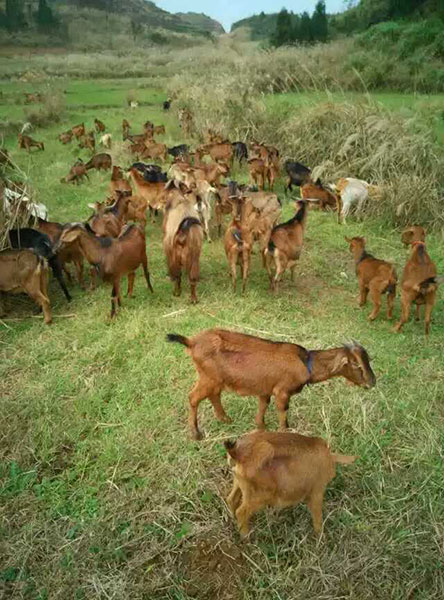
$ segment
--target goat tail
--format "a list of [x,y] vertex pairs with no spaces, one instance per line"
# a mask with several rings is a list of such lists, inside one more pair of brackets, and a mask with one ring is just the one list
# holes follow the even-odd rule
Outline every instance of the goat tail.
[[272,239],[268,243],[268,245],[265,251],[266,254],[274,255],[276,248],[276,246]]
[[191,347],[191,343],[189,338],[186,337],[179,334],[169,333],[166,337],[167,341],[171,343],[179,343],[187,347]]
[[397,275],[394,267],[392,265],[392,269],[389,278],[388,285],[386,289],[386,292],[390,295],[394,295],[396,292],[397,279]]

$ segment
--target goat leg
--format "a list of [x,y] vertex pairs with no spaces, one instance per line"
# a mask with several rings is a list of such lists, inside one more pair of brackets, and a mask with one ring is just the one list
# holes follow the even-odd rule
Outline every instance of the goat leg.
[[233,483],[233,487],[230,493],[226,499],[227,504],[233,516],[235,516],[236,511],[240,504],[242,499],[242,494],[241,487],[240,489],[236,476]]
[[50,259],[49,263],[53,273],[59,284],[68,302],[72,299],[66,286],[65,282],[63,278],[63,272],[59,257],[55,255],[55,256]]
[[320,489],[312,492],[307,502],[308,507],[310,511],[312,517],[313,527],[316,534],[320,534],[322,527],[322,508],[324,492],[324,489]]
[[270,402],[270,396],[259,396],[259,406],[258,411],[255,418],[256,427],[261,430],[265,429],[264,417]]
[[215,413],[216,419],[222,422],[227,424],[232,423],[232,419],[227,415],[221,403],[220,392],[219,393],[213,394],[209,396],[210,401],[213,407]]
[[152,294],[153,292],[153,288],[151,284],[150,277],[150,275],[146,258],[145,256],[145,259],[142,263],[144,274],[148,289],[149,289]]
[[288,417],[287,419],[289,404],[289,397],[288,393],[284,392],[278,392],[275,397],[276,407],[278,412],[279,420],[279,426],[282,431],[288,429]]
[[135,272],[129,272],[127,276],[128,283],[127,296],[129,298],[131,298],[133,295],[134,284],[135,276]]

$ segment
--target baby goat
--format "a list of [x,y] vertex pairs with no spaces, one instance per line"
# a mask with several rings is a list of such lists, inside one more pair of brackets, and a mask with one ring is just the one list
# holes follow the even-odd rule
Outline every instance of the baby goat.
[[351,238],[345,237],[355,261],[360,293],[359,302],[360,307],[364,306],[367,300],[367,296],[369,292],[373,303],[373,309],[368,318],[371,321],[375,320],[380,311],[381,305],[381,295],[387,292],[387,318],[391,319],[393,315],[393,307],[396,294],[397,275],[393,265],[385,261],[376,258],[365,250],[366,239],[362,237],[357,237]]
[[198,427],[198,406],[203,399],[210,398],[217,419],[223,422],[231,422],[221,405],[221,391],[232,390],[242,396],[255,395],[259,397],[259,408],[255,421],[258,428],[264,429],[264,416],[272,395],[274,396],[279,416],[280,429],[288,428],[287,415],[290,397],[295,394],[301,392],[305,385],[316,383],[341,376],[354,384],[368,389],[375,386],[376,379],[370,365],[370,360],[365,349],[357,343],[327,350],[310,351],[296,344],[276,342],[236,332],[219,329],[211,329],[202,332],[191,338],[173,334],[167,334],[167,341],[183,344],[192,358],[199,376],[198,380],[189,394],[189,425],[192,437],[198,440],[202,437]]
[[230,510],[236,518],[241,535],[247,535],[249,531],[249,522],[252,515],[267,506],[288,507],[304,501],[310,510],[315,533],[319,534],[322,527],[322,509],[324,493],[327,485],[336,475],[336,463],[349,464],[354,462],[357,457],[331,453],[327,443],[321,438],[304,436],[297,433],[283,432],[260,432],[256,431],[240,437],[236,442],[226,441],[225,446],[230,457],[230,461],[234,466],[233,472],[234,476],[233,487],[227,501]]
[[420,305],[425,304],[425,332],[427,336],[430,331],[431,314],[436,300],[436,294],[438,286],[438,282],[436,266],[427,253],[424,241],[414,241],[412,244],[412,249],[410,257],[405,266],[401,283],[401,308],[402,306],[401,318],[393,330],[396,332],[400,332],[403,326],[409,319],[411,304],[416,302],[416,320],[419,320],[420,312]]

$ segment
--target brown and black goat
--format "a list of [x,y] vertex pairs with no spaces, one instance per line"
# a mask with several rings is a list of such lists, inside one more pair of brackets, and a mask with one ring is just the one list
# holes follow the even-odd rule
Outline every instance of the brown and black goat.
[[314,531],[319,534],[322,528],[322,509],[325,490],[328,483],[336,476],[336,464],[352,464],[357,457],[332,453],[326,442],[322,438],[306,436],[290,432],[275,432],[255,431],[239,438],[236,442],[226,441],[225,446],[229,455],[234,477],[232,490],[227,499],[227,503],[232,513],[236,518],[241,535],[247,535],[250,529],[249,524],[250,518],[258,511],[268,506],[287,507],[303,502],[307,504],[311,514]]
[[113,198],[118,190],[119,191],[132,193],[132,189],[130,184],[124,176],[123,170],[118,165],[114,165],[112,170],[110,188],[110,193]]
[[42,142],[37,141],[33,139],[29,136],[21,134],[19,134],[18,137],[18,145],[19,149],[24,149],[28,151],[28,154],[33,146],[34,147],[35,147],[42,151],[44,151],[44,143]]
[[127,208],[129,201],[129,197],[126,192],[121,192],[117,197],[113,205],[106,207],[100,203],[89,204],[89,207],[94,209],[95,213],[89,220],[89,226],[96,235],[104,237],[118,237],[120,234],[125,223]]
[[436,299],[436,294],[438,286],[438,280],[436,267],[427,252],[424,241],[414,241],[411,245],[412,247],[411,254],[404,268],[401,284],[401,318],[393,330],[396,332],[400,332],[404,324],[408,321],[410,315],[411,303],[416,302],[416,313],[415,317],[418,322],[420,316],[420,309],[421,305],[425,304],[425,332],[427,336],[430,332],[431,315]]
[[126,226],[118,238],[98,237],[87,225],[79,224],[73,224],[64,229],[55,247],[56,252],[65,245],[78,241],[79,246],[85,258],[99,273],[103,281],[112,285],[111,304],[111,319],[115,316],[117,309],[121,304],[120,286],[122,277],[127,276],[128,280],[128,286],[127,297],[131,297],[133,293],[135,274],[137,269],[142,265],[148,289],[153,292],[151,284],[146,253],[146,242],[144,232],[136,225]]
[[327,210],[338,210],[339,202],[338,196],[322,184],[319,179],[315,182],[306,182],[301,187],[301,197],[308,202],[318,204],[320,209],[324,211]]
[[388,262],[376,258],[365,250],[366,241],[364,237],[355,237],[351,238],[345,237],[345,239],[349,244],[349,248],[354,258],[355,262],[360,294],[359,297],[359,306],[363,307],[366,303],[369,292],[373,305],[373,309],[368,318],[371,321],[375,320],[379,313],[381,308],[381,295],[387,292],[387,318],[391,319],[393,315],[393,308],[396,295],[397,275],[394,266]]
[[[282,278],[287,268],[290,268],[292,280],[295,281],[295,267],[302,251],[307,213],[307,205],[305,201],[298,202],[299,207],[293,218],[286,222],[274,227],[271,233],[267,248],[265,252],[265,264],[270,280],[270,284],[273,291],[277,291],[279,282]],[[275,270],[274,277],[272,271],[272,262],[274,262]]]
[[255,420],[257,428],[264,429],[264,416],[272,396],[274,396],[279,417],[280,429],[288,428],[287,415],[291,396],[302,391],[305,385],[317,383],[341,376],[354,384],[368,389],[375,386],[376,379],[370,365],[370,360],[365,349],[355,342],[335,349],[310,351],[296,344],[277,342],[223,329],[211,329],[202,332],[191,338],[175,334],[168,334],[167,340],[185,345],[195,365],[199,378],[189,394],[189,425],[192,437],[196,439],[202,439],[198,426],[198,407],[201,401],[207,398],[211,401],[217,419],[227,423],[231,422],[221,405],[221,394],[223,390],[230,390],[242,396],[254,395],[259,397],[259,409]]
[[174,284],[174,296],[181,296],[181,275],[183,269],[188,273],[191,295],[191,303],[198,303],[196,290],[200,275],[200,257],[203,240],[203,230],[196,207],[197,199],[194,193],[188,193],[184,190],[173,189],[170,193],[166,206],[163,227],[163,247],[166,257],[169,274]]

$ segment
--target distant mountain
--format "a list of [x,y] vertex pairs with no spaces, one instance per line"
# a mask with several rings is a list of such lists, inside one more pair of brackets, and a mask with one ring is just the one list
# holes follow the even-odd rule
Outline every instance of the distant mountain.
[[223,26],[217,21],[206,15],[203,13],[186,12],[188,13],[177,13],[175,14],[185,22],[190,24],[201,30],[204,30],[216,34],[221,34],[225,33]]
[[232,32],[240,28],[249,28],[251,36],[252,40],[268,39],[276,29],[276,24],[278,13],[266,14],[262,12],[262,13],[243,19],[232,24],[231,31]]

